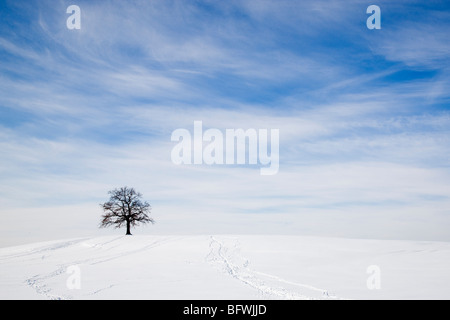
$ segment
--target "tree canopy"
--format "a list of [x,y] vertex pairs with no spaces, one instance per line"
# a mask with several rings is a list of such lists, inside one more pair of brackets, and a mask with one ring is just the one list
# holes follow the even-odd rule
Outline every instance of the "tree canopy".
[[136,192],[133,188],[123,187],[109,191],[110,198],[107,202],[100,204],[104,212],[100,226],[102,228],[113,226],[116,228],[120,228],[124,226],[127,228],[126,235],[131,235],[131,228],[139,225],[140,224],[153,223],[155,222],[149,215],[151,211],[151,207],[149,203],[142,200],[142,193]]

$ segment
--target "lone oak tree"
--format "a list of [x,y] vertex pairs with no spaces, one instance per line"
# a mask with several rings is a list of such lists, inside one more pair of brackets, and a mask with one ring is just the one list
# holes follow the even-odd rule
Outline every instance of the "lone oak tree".
[[145,224],[149,222],[153,224],[154,220],[148,216],[151,210],[151,206],[146,202],[141,200],[142,196],[139,192],[136,192],[133,188],[124,187],[112,190],[108,192],[110,199],[103,204],[100,204],[104,212],[100,226],[100,228],[115,226],[116,229],[126,225],[127,228],[126,235],[131,235],[130,228],[139,225],[139,223]]

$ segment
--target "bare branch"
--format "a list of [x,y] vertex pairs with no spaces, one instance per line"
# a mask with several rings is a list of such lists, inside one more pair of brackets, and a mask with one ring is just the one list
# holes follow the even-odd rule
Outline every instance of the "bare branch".
[[130,234],[130,226],[138,226],[141,222],[142,224],[151,223],[155,223],[154,219],[149,217],[151,211],[151,207],[149,203],[141,200],[143,194],[136,192],[133,188],[124,187],[112,190],[108,192],[110,200],[100,205],[104,211],[100,225],[101,228],[112,226],[119,228],[125,225],[127,226],[127,234]]

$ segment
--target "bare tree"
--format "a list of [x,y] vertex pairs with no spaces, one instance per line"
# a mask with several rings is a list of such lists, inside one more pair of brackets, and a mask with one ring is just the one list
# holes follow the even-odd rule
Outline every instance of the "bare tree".
[[145,224],[149,222],[153,224],[154,220],[148,216],[151,210],[151,206],[146,202],[141,200],[142,196],[139,192],[136,192],[133,188],[124,187],[112,190],[108,192],[110,199],[103,204],[100,204],[104,212],[100,226],[100,228],[115,226],[115,228],[120,228],[125,225],[127,228],[126,235],[131,235],[130,228],[139,225],[140,223]]

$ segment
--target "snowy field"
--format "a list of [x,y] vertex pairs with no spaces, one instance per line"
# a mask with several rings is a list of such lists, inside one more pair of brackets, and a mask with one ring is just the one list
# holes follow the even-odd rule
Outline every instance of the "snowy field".
[[292,236],[228,235],[206,236],[138,236],[134,235],[62,240],[0,249],[0,299],[188,299],[404,299],[450,299],[450,243],[434,242],[369,240]]

